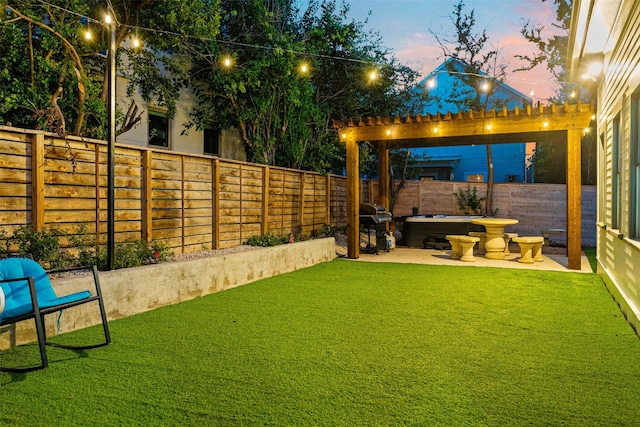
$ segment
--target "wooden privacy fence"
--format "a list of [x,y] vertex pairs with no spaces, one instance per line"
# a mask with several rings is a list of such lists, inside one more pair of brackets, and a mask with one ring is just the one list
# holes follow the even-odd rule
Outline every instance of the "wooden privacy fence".
[[[519,224],[509,227],[509,231],[524,235],[540,236],[542,228],[566,229],[567,190],[565,184],[543,184],[501,183],[494,185],[494,208],[498,209],[497,216],[519,219]],[[458,215],[464,214],[459,208],[454,193],[476,186],[478,197],[486,196],[487,185],[483,183],[421,180],[422,181],[409,181],[400,194],[393,209],[394,217],[412,215],[412,207],[417,207],[420,214],[435,214]],[[595,186],[582,186],[582,207],[582,246],[596,246],[596,206],[597,192]],[[363,198],[373,198],[377,193],[377,181],[363,185]],[[557,236],[553,238],[560,243],[566,243],[566,236]]]
[[[240,245],[251,236],[265,234],[311,234],[323,225],[346,226],[346,179],[342,177],[234,161],[212,157],[139,147],[117,145],[115,153],[115,221],[116,240],[167,239],[173,250],[179,253],[213,248],[220,249]],[[53,227],[72,235],[84,224],[88,233],[96,233],[103,243],[106,237],[107,197],[107,147],[103,141],[70,138],[66,141],[52,134],[0,126],[0,228],[10,235],[18,226]],[[559,184],[509,184],[495,184],[494,204],[499,216],[517,218],[521,222],[510,230],[523,235],[539,235],[542,228],[566,228],[566,186]],[[413,207],[418,207],[420,213],[443,214],[461,214],[453,195],[459,189],[466,189],[467,182],[423,181],[409,181],[394,206],[394,216],[411,215]],[[582,186],[582,226],[583,245],[595,246],[596,187]],[[378,181],[362,180],[360,188],[362,202],[376,202]],[[480,197],[486,193],[486,183],[473,183]]]
[[[137,147],[117,145],[115,152],[115,223],[116,241],[167,239],[174,251],[183,252],[214,248],[219,249],[240,245],[251,236],[265,234],[313,234],[324,224],[345,225],[346,190],[343,177],[259,165],[210,157]],[[53,227],[72,235],[84,224],[87,233],[96,233],[103,243],[106,237],[107,201],[107,145],[102,141],[70,138],[66,141],[54,135],[19,129],[0,127],[0,220],[4,231],[10,235],[18,226]]]

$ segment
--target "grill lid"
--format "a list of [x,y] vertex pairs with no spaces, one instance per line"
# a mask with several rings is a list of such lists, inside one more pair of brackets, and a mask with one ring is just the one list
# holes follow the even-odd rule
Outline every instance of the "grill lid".
[[359,209],[359,215],[368,215],[373,216],[383,214],[387,212],[385,206],[369,203],[361,203]]

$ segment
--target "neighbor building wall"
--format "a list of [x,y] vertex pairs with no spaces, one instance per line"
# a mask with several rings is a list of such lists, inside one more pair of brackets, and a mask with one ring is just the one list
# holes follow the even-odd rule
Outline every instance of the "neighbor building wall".
[[[185,127],[192,119],[191,114],[193,107],[198,101],[191,90],[183,88],[177,101],[175,115],[169,119],[169,145],[168,150],[199,155],[207,154],[204,150],[204,131],[193,126],[189,128]],[[130,130],[117,136],[118,142],[141,147],[159,148],[149,144],[149,110],[161,113],[166,113],[167,109],[152,102],[148,103],[137,93],[130,96],[126,93],[129,79],[119,74],[116,85],[116,97],[118,109],[125,115],[132,101],[137,105],[139,115],[141,112],[141,120]],[[247,161],[245,145],[240,136],[239,130],[232,128],[220,130],[219,142],[219,152],[215,154],[222,158],[240,161]]]

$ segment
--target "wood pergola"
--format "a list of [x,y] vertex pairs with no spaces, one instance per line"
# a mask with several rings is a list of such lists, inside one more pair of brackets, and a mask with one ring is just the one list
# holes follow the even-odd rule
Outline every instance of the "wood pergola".
[[346,166],[347,180],[347,257],[353,259],[359,258],[359,209],[360,199],[358,143],[367,141],[372,144],[377,153],[379,161],[378,166],[380,184],[377,204],[389,206],[389,149],[405,148],[512,143],[517,142],[535,142],[543,138],[547,141],[567,144],[567,210],[566,214],[568,267],[577,270],[581,269],[581,137],[589,125],[594,113],[593,104],[566,104],[544,106],[486,111],[471,111],[467,113],[426,115],[389,118],[374,118],[340,121],[335,121],[332,126],[338,130],[340,139],[346,144],[347,160]]

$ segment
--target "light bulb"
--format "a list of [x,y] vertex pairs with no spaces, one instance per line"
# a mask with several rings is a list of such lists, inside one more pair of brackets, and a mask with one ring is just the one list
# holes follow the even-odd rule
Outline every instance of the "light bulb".
[[86,40],[90,40],[92,39],[92,35],[90,31],[88,29],[85,33],[85,38]]
[[112,23],[112,19],[110,15],[107,14],[104,19],[104,20],[106,24],[110,24]]
[[602,69],[602,64],[598,62],[593,62],[595,63],[590,64],[588,68],[588,73],[593,76],[597,76],[601,73]]
[[137,37],[135,38],[134,38],[132,42],[134,47],[137,48],[140,46],[140,41]]

